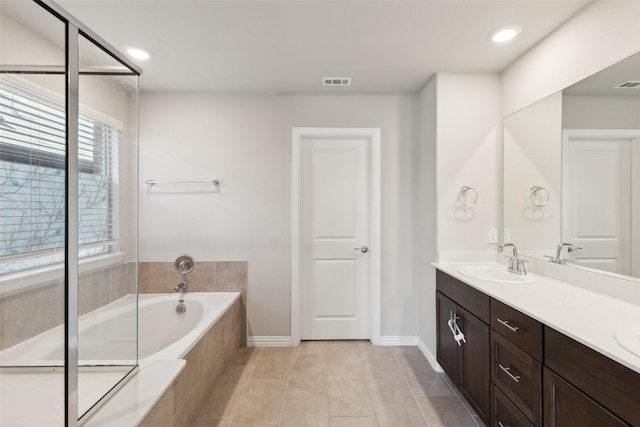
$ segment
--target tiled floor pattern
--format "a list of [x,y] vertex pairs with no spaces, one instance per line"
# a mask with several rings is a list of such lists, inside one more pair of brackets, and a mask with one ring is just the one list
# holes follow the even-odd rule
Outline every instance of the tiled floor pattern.
[[391,427],[425,426],[432,427],[484,427],[483,423],[454,392],[443,375],[433,371],[423,355],[416,347],[379,347],[363,341],[315,341],[302,343],[299,347],[273,348],[243,348],[240,357],[229,365],[208,400],[193,427],[235,426],[284,427],[368,427],[372,426]]

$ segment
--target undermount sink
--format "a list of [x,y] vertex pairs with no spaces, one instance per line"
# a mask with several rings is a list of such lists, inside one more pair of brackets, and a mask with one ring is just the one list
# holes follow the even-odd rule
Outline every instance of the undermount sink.
[[635,355],[640,357],[640,326],[635,326],[634,326],[619,330],[614,333],[615,340],[624,348]]
[[516,284],[535,283],[535,278],[530,275],[521,275],[509,272],[506,266],[473,265],[468,265],[459,268],[458,271],[461,274],[470,278],[499,283]]

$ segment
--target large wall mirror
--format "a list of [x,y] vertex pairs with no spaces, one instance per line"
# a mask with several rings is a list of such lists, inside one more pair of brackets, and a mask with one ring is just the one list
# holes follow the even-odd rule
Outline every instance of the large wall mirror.
[[517,245],[521,253],[539,259],[556,256],[556,248],[561,243],[569,243],[582,249],[575,251],[563,250],[562,255],[568,266],[594,269],[600,272],[631,277],[640,282],[640,52],[567,88],[505,118],[504,127],[504,228],[509,240]]

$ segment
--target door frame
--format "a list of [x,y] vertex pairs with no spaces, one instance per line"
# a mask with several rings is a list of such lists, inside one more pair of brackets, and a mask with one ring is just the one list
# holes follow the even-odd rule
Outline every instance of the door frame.
[[370,341],[376,346],[380,341],[380,303],[381,291],[380,287],[381,275],[380,239],[381,221],[381,128],[337,128],[293,127],[291,137],[291,276],[291,345],[296,346],[300,344],[302,316],[301,310],[300,273],[300,241],[301,237],[299,232],[300,218],[300,182],[301,146],[303,139],[316,138],[365,138],[369,140],[369,212],[370,218],[368,247],[369,251],[369,319]]

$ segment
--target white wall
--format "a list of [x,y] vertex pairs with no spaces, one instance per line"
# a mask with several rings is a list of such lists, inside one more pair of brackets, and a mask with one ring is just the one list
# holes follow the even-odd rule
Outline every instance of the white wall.
[[[37,17],[43,28],[29,28],[20,22],[18,17],[14,18],[8,15],[6,10],[0,11],[0,51],[3,65],[20,65],[26,68],[32,66],[40,68],[44,65],[52,67],[65,67],[65,54],[64,50],[66,31],[64,23],[37,4],[32,4],[28,13],[34,17]],[[46,26],[46,36],[39,34]]]
[[[290,127],[380,127],[382,136],[382,294],[381,335],[417,335],[417,305],[412,278],[412,199],[411,159],[414,134],[415,97],[410,95],[328,96],[296,95],[289,96],[174,93],[143,93],[141,106],[140,219],[140,257],[142,261],[171,261],[184,252],[192,255],[197,261],[230,260],[247,260],[249,268],[248,319],[250,336],[290,336]],[[220,179],[220,193],[175,191],[147,187],[143,181],[152,179],[167,180]]]
[[[493,250],[497,245],[488,243],[488,228],[498,228],[498,213],[501,209],[500,202],[500,192],[496,184],[497,176],[494,172],[499,168],[497,161],[498,143],[501,129],[500,98],[500,80],[498,74],[466,74],[438,73],[437,78],[437,210],[438,225],[437,244],[439,250]],[[471,186],[478,191],[478,203],[471,208],[462,207],[456,200],[462,186]]]
[[[521,250],[549,251],[553,255],[553,250],[561,239],[561,189],[562,185],[561,166],[562,140],[562,93],[558,92],[504,119],[504,174],[506,178],[504,182],[504,228],[510,230],[511,240]],[[548,191],[540,190],[537,201],[542,202],[548,195],[548,201],[544,207],[537,207],[532,204],[530,188],[534,185],[541,186]]]
[[563,95],[562,120],[562,127],[565,129],[636,129],[640,128],[640,96],[579,96]]
[[[492,256],[497,245],[488,243],[488,228],[498,228],[501,194],[498,178],[495,173],[500,149],[500,80],[498,74],[467,74],[439,73],[426,84],[419,95],[419,140],[415,155],[416,181],[415,207],[415,281],[420,303],[418,335],[420,342],[425,345],[428,357],[436,355],[435,282],[435,270],[430,264],[445,252],[458,251],[489,252]],[[457,195],[463,185],[474,187],[478,193],[478,203],[471,208],[461,208],[457,203]]]
[[640,1],[597,1],[586,7],[548,37],[508,67],[502,74],[502,113],[506,116],[556,92],[639,51],[640,47]]
[[[420,340],[426,347],[428,354],[434,358],[436,354],[435,303],[435,268],[430,264],[437,260],[436,230],[436,152],[437,140],[436,135],[437,99],[437,77],[433,76],[419,93],[418,104],[419,137],[416,141],[413,163],[415,188],[414,211],[414,277],[418,294],[419,311],[418,316],[418,336]],[[435,359],[430,361],[435,364]]]

